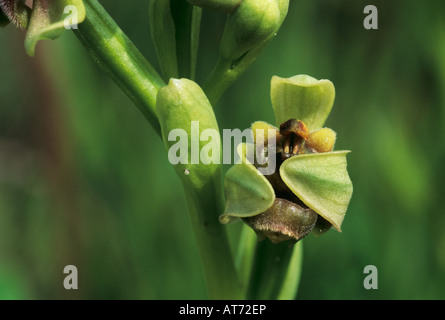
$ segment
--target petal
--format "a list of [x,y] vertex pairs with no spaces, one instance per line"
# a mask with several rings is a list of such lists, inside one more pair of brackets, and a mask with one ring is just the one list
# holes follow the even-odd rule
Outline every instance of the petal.
[[283,78],[276,76],[272,77],[271,84],[271,98],[276,120],[277,126],[286,121],[293,118],[304,121],[310,131],[317,129],[322,127],[329,115],[333,105],[335,97],[335,88],[331,81],[327,80],[318,80],[306,75],[297,75],[290,78]]
[[253,164],[249,162],[246,156],[248,153],[253,152],[253,146],[242,143],[238,147],[238,152],[242,160],[242,164],[237,164],[231,167],[227,172],[225,178],[225,188],[226,204],[225,213],[220,216],[220,222],[224,224],[235,222],[244,217],[249,217],[260,214],[265,211],[273,205],[275,198],[275,194],[271,185],[264,176],[260,174]]
[[339,231],[352,195],[353,187],[347,171],[346,155],[350,151],[337,151],[327,153],[309,154],[296,156],[284,161],[280,169],[280,173],[283,180],[286,184],[299,199],[310,208],[327,220]]
[[61,35],[65,29],[73,27],[70,23],[81,23],[85,18],[85,8],[82,0],[60,0],[56,1],[52,0],[34,0],[33,9],[28,28],[28,30],[25,41],[25,47],[27,54],[34,57],[37,41],[45,39],[54,39]]

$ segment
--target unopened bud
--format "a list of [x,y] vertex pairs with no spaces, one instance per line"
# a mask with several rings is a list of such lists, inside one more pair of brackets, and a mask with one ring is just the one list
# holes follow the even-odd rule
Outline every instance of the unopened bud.
[[226,60],[232,61],[236,61],[256,46],[275,34],[278,30],[282,22],[282,8],[285,8],[284,16],[287,12],[287,6],[282,5],[279,0],[243,0],[235,12],[229,15],[222,40],[221,45],[221,57]]

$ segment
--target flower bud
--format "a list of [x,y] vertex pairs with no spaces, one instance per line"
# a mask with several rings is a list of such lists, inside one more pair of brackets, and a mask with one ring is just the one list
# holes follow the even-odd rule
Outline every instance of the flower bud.
[[201,8],[214,10],[227,13],[231,13],[235,11],[239,6],[243,0],[188,0],[188,2],[194,5],[201,7]]
[[239,59],[256,46],[267,40],[277,32],[283,20],[283,15],[287,15],[287,6],[282,4],[280,0],[243,0],[235,12],[229,15],[225,28],[221,44],[221,57],[226,60],[235,61]]
[[289,240],[296,242],[300,240],[310,233],[314,227],[318,216],[313,210],[302,207],[293,202],[280,198],[276,198],[274,204],[267,210],[263,213],[251,217],[243,218],[246,223],[254,229],[260,241],[267,237],[272,243],[278,243]]

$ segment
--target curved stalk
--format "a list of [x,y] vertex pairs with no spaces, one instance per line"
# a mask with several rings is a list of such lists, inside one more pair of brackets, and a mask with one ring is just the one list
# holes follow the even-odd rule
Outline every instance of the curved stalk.
[[97,0],[83,0],[86,10],[86,16],[85,21],[81,23],[75,33],[82,43],[93,57],[99,66],[104,69],[117,84],[135,104],[159,135],[161,134],[160,127],[156,114],[156,98],[158,90],[165,85],[161,77],[130,40],[123,32],[102,6]]

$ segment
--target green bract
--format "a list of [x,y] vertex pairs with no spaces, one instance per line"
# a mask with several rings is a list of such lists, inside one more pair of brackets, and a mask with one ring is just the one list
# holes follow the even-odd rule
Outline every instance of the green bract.
[[[201,190],[209,186],[208,184],[212,177],[217,176],[221,174],[221,167],[219,159],[216,163],[212,163],[207,159],[208,153],[202,151],[209,142],[199,139],[205,130],[210,129],[218,136],[211,137],[220,143],[220,139],[218,125],[212,108],[206,96],[198,84],[191,80],[187,79],[170,79],[169,84],[159,90],[157,97],[157,103],[156,107],[157,113],[161,127],[162,135],[166,148],[171,152],[174,145],[178,143],[177,138],[174,134],[176,132],[183,133],[186,150],[182,150],[181,155],[184,159],[174,167],[186,186]],[[195,145],[200,157],[197,161],[193,161],[192,157],[195,151],[192,150]],[[198,126],[191,126],[195,122]],[[203,162],[210,162],[204,165]],[[188,171],[188,175],[183,173]]]
[[[245,160],[243,164],[233,166],[226,174],[225,182],[226,204],[225,213],[220,216],[220,222],[228,223],[243,219],[250,224],[251,217],[262,215],[272,215],[270,210],[285,211],[282,200],[278,207],[276,200],[283,198],[291,202],[295,212],[311,210],[318,214],[317,222],[303,226],[321,232],[326,231],[332,225],[336,230],[341,231],[341,226],[352,195],[353,187],[347,171],[346,156],[350,151],[332,151],[336,136],[334,132],[328,128],[320,129],[324,124],[332,108],[336,91],[329,80],[318,80],[305,75],[299,75],[287,79],[274,76],[272,79],[271,96],[278,127],[282,123],[289,123],[288,119],[297,119],[308,127],[310,132],[308,137],[303,134],[289,140],[284,124],[277,130],[277,153],[269,154],[269,158],[284,153],[284,145],[280,145],[280,141],[292,141],[299,144],[294,154],[290,153],[291,157],[283,157],[274,174],[264,177],[246,158],[246,154],[254,148],[239,147],[241,158]],[[268,223],[264,216],[257,220],[262,224],[260,238],[265,235],[275,243],[288,238],[283,236],[289,216],[288,209],[283,223],[277,220],[278,215],[273,211],[273,222]],[[274,127],[257,121],[253,126],[254,134],[257,128]],[[309,220],[296,217],[292,223],[308,223]],[[311,140],[310,147],[305,145],[305,139]],[[294,241],[299,241],[300,237],[294,237]]]

